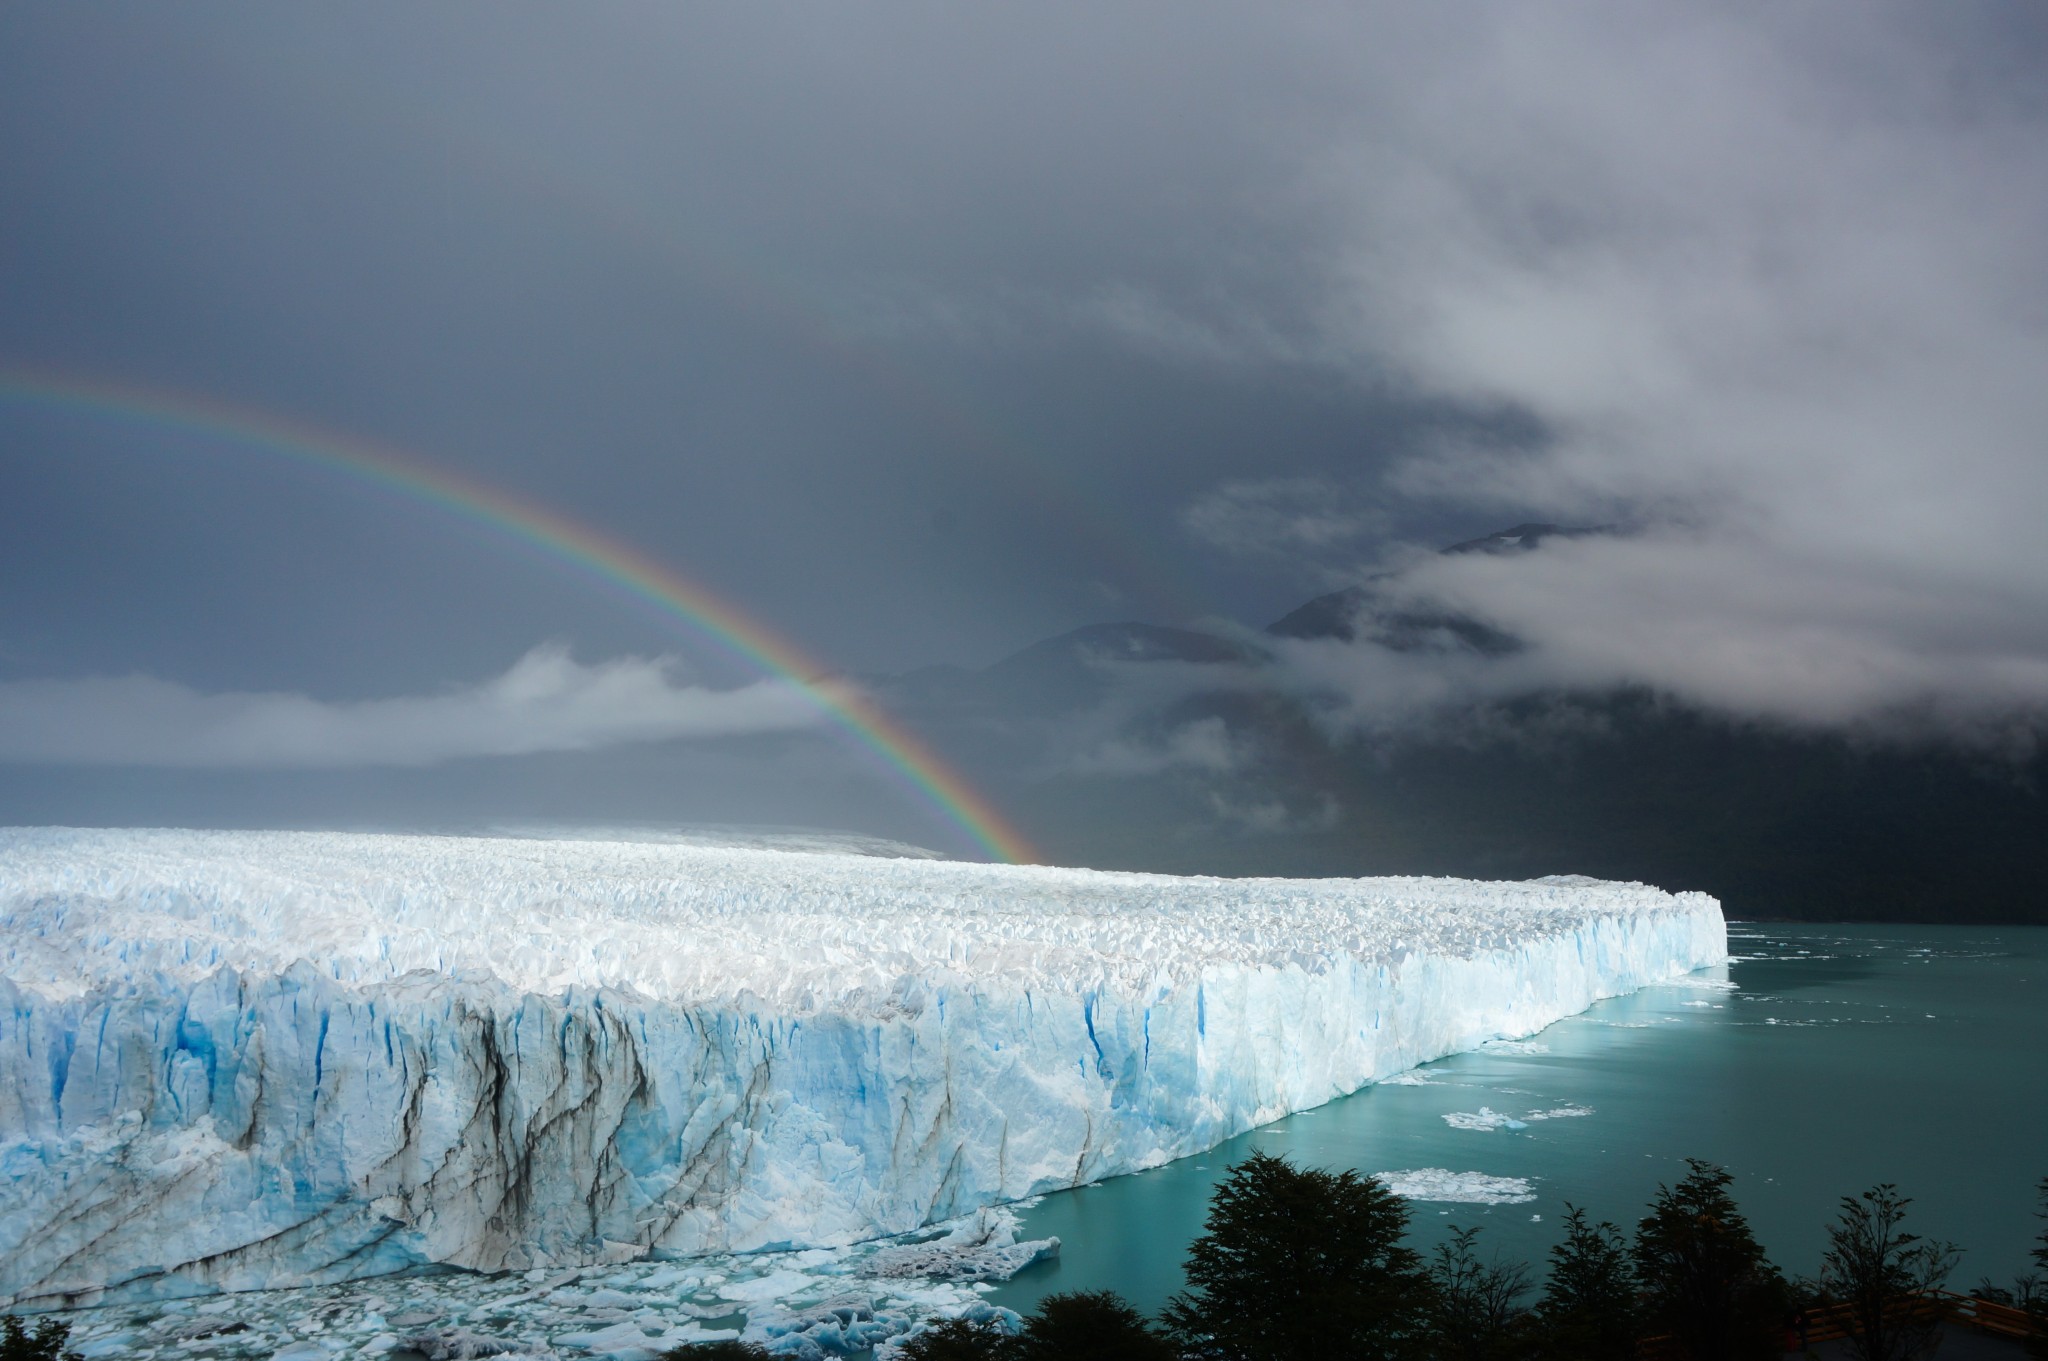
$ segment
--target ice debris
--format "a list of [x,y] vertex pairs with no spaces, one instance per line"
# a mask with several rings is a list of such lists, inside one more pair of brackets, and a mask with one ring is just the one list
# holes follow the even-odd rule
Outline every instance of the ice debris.
[[1454,1172],[1440,1168],[1423,1168],[1377,1173],[1377,1177],[1396,1195],[1408,1199],[1439,1202],[1488,1204],[1526,1203],[1537,1199],[1527,1178],[1493,1176],[1476,1172]]
[[68,1311],[73,1345],[89,1357],[119,1357],[126,1361],[303,1361],[410,1355],[437,1361],[649,1361],[670,1348],[731,1338],[758,1343],[777,1356],[824,1358],[886,1351],[940,1317],[988,1318],[1014,1329],[1017,1316],[988,1304],[971,1281],[923,1278],[888,1270],[891,1254],[950,1241],[959,1249],[978,1242],[1045,1252],[1052,1240],[1018,1244],[1013,1211],[997,1206],[920,1236],[929,1242],[894,1239],[836,1250],[712,1256],[681,1262],[644,1261],[577,1271],[542,1273],[539,1281],[508,1274],[458,1273],[401,1276],[303,1289],[248,1292],[208,1302],[186,1299]]

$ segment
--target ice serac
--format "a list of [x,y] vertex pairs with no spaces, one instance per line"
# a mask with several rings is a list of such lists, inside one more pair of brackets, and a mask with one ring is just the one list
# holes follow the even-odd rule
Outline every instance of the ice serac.
[[1172,1159],[1437,1056],[1538,1029],[1599,999],[1725,959],[1725,924],[1713,898],[1580,879],[1510,884],[1431,879],[1229,880],[671,845],[318,834],[0,830],[0,1296],[14,1303],[85,1302],[334,1281],[427,1264],[499,1269],[861,1240]]

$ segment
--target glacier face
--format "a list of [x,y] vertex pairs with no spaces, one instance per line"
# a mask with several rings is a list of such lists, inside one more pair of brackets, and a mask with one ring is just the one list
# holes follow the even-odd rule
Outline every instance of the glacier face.
[[1725,924],[1713,898],[1577,880],[1511,884],[1424,879],[1232,880],[652,844],[320,834],[0,830],[0,1299],[23,1304],[79,1303],[341,1281],[430,1264],[513,1270],[863,1240],[1170,1160],[1435,1057],[1536,1030],[1599,999],[1725,959]]

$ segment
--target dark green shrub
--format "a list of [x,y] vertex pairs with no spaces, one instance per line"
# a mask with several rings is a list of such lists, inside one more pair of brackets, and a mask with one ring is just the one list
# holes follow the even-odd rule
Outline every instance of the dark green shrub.
[[33,1332],[28,1331],[20,1319],[11,1315],[0,1319],[0,1361],[82,1361],[80,1354],[65,1347],[71,1332],[70,1325],[51,1317],[42,1318]]
[[1189,1249],[1186,1273],[1191,1289],[1170,1302],[1164,1319],[1187,1357],[1242,1361],[1377,1361],[1402,1355],[1418,1335],[1428,1288],[1418,1256],[1400,1243],[1407,1226],[1407,1207],[1379,1181],[1352,1173],[1297,1168],[1283,1159],[1258,1153],[1230,1170],[1213,1195],[1204,1233]]
[[1588,1224],[1583,1211],[1567,1203],[1564,1219],[1565,1237],[1550,1251],[1550,1275],[1536,1310],[1548,1355],[1563,1361],[1633,1361],[1641,1328],[1635,1276],[1621,1233],[1612,1223]]
[[1429,1287],[1426,1316],[1430,1355],[1443,1361],[1505,1361],[1526,1354],[1529,1341],[1525,1312],[1518,1302],[1531,1290],[1527,1267],[1498,1259],[1482,1262],[1475,1247],[1480,1228],[1453,1229],[1450,1240],[1437,1246],[1426,1272]]
[[1043,1299],[1032,1314],[1025,1319],[1022,1334],[1011,1341],[1006,1356],[1017,1361],[1175,1361],[1176,1349],[1155,1331],[1150,1323],[1119,1295],[1110,1291],[1056,1293]]
[[905,1343],[898,1354],[905,1361],[996,1361],[1009,1356],[1013,1340],[1006,1336],[994,1321],[989,1319],[973,1320],[955,1318],[931,1326]]
[[1823,1255],[1821,1284],[1831,1297],[1849,1305],[1850,1351],[1862,1361],[1915,1361],[1932,1356],[1939,1343],[1940,1324],[1932,1315],[1918,1317],[1900,1307],[1919,1293],[1943,1287],[1961,1255],[1954,1244],[1925,1240],[1901,1227],[1909,1199],[1899,1195],[1892,1184],[1882,1184],[1855,1197],[1843,1197],[1838,1221],[1828,1229],[1829,1246]]
[[2037,1186],[2039,1200],[2036,1215],[2044,1224],[2031,1255],[2037,1269],[2032,1279],[2040,1284],[2027,1293],[2025,1307],[2033,1320],[2036,1330],[2028,1345],[2031,1356],[2048,1359],[2048,1177],[2044,1177]]
[[1777,1357],[1790,1296],[1782,1276],[1768,1260],[1727,1189],[1733,1178],[1718,1166],[1688,1158],[1689,1173],[1674,1187],[1662,1187],[1638,1229],[1633,1255],[1645,1307],[1645,1325],[1654,1332],[1671,1334],[1694,1361],[1747,1361]]

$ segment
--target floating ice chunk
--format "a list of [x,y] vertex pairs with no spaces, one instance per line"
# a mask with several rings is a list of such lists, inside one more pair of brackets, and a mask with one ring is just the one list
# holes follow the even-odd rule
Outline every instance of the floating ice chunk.
[[883,1248],[866,1259],[863,1269],[883,1278],[918,1277],[936,1280],[987,1282],[1007,1280],[1028,1265],[1057,1256],[1061,1245],[1057,1237],[1020,1243],[1015,1240],[1015,1216],[1007,1211],[983,1211],[966,1219],[945,1236],[929,1242]]
[[665,1333],[662,1340],[665,1347],[669,1348],[713,1342],[738,1340],[743,1334],[743,1330],[735,1328],[716,1329],[706,1328],[696,1322],[687,1322]]
[[[980,1303],[952,1315],[972,1322],[993,1324],[997,1330],[1013,1337],[1022,1330],[1022,1317],[1013,1311],[984,1303]],[[891,1361],[899,1355],[901,1345],[927,1330],[935,1320],[925,1320],[899,1337],[893,1338],[878,1347],[875,1352],[876,1361]]]
[[1396,1195],[1408,1199],[1441,1202],[1491,1204],[1525,1203],[1537,1199],[1528,1179],[1491,1175],[1475,1172],[1454,1172],[1440,1168],[1421,1168],[1374,1174]]
[[562,1334],[552,1339],[555,1346],[610,1356],[614,1356],[626,1351],[644,1351],[651,1355],[661,1338],[646,1334],[636,1323],[622,1322],[603,1329]]
[[447,1328],[412,1334],[404,1339],[400,1346],[425,1356],[430,1361],[470,1361],[474,1358],[501,1357],[520,1351],[518,1341],[462,1328]]
[[741,1303],[755,1303],[774,1300],[793,1293],[813,1283],[813,1278],[800,1270],[790,1267],[759,1278],[728,1282],[717,1287],[717,1293],[721,1299]]
[[1581,1105],[1564,1105],[1545,1110],[1528,1112],[1524,1117],[1529,1122],[1592,1116],[1595,1112],[1592,1108]]
[[[85,1361],[99,1361],[103,1358],[116,1358],[130,1354],[139,1341],[138,1336],[132,1333],[117,1333],[66,1347],[66,1352],[74,1352]],[[322,1348],[315,1355],[316,1361],[327,1361],[332,1354]]]
[[648,1291],[667,1291],[688,1285],[695,1285],[699,1278],[698,1274],[678,1268],[664,1268],[638,1281],[638,1288]]
[[1523,1121],[1493,1111],[1483,1105],[1478,1112],[1458,1112],[1445,1114],[1442,1118],[1451,1128],[1472,1131],[1489,1131],[1497,1129],[1519,1130],[1527,1127]]
[[[335,1354],[328,1346],[316,1340],[295,1341],[273,1352],[270,1361],[331,1361]],[[122,1338],[121,1342],[125,1345],[133,1339]]]
[[1061,1240],[1052,1238],[995,1246],[960,1248],[937,1244],[903,1247],[878,1252],[870,1261],[870,1270],[882,1277],[920,1277],[944,1280],[975,1281],[1001,1281],[1010,1279],[1027,1266],[1058,1256]]

